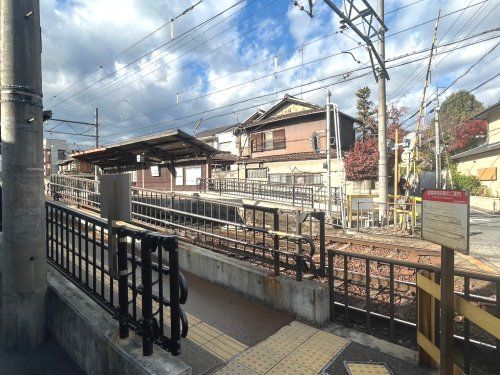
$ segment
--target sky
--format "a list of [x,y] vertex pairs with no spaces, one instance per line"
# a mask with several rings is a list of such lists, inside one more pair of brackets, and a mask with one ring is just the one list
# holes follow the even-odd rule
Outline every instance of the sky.
[[[307,0],[298,1],[298,6],[286,0],[180,0],[41,0],[44,108],[52,110],[54,118],[86,122],[94,122],[95,108],[99,108],[100,144],[106,144],[171,129],[180,129],[192,135],[201,118],[198,131],[245,121],[257,108],[268,109],[287,94],[324,106],[326,89],[331,91],[333,100],[342,112],[356,116],[356,90],[365,85],[371,89],[373,102],[377,102],[377,87],[367,50],[353,30],[339,31],[340,19],[322,0],[316,0],[312,19],[300,7],[308,10]],[[438,27],[438,54],[435,58],[427,98],[432,99],[438,86],[442,90],[459,78],[439,99],[459,90],[470,90],[484,82],[473,94],[487,106],[500,100],[500,78],[490,79],[498,73],[500,64],[499,30],[490,31],[500,26],[500,0],[385,0],[386,63],[388,67],[387,102],[408,108],[408,116],[418,110],[422,96],[425,75],[436,17],[441,9],[441,17]],[[90,136],[58,134],[58,132],[94,135],[92,127],[48,121],[44,137],[65,139],[81,148],[90,148],[94,141]],[[168,21],[175,17],[173,39]],[[416,124],[414,117],[404,124],[410,128]],[[367,1],[376,9],[376,0]],[[185,10],[196,4],[193,9],[182,15]],[[342,8],[342,3],[336,0],[335,4]]]

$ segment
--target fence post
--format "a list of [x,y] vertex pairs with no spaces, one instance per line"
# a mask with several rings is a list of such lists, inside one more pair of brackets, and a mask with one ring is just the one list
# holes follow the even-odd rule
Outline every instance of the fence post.
[[[179,291],[179,271],[178,248],[178,239],[171,237],[166,240],[166,248],[168,249],[169,257],[169,276],[170,298],[171,324],[171,340],[172,346],[170,352],[175,356],[180,354],[180,319],[181,317]],[[159,251],[162,251],[161,247]]]
[[152,306],[152,263],[151,254],[156,244],[154,240],[146,235],[141,241],[141,275],[143,291],[142,292],[142,330],[143,352],[143,356],[150,356],[153,352],[153,346],[155,338],[155,333],[157,332],[156,325],[157,324],[153,315]]
[[[280,260],[279,255],[279,247],[280,243],[279,241],[279,237],[277,233],[275,233],[274,236],[274,241],[273,246],[274,250],[275,250],[273,255],[274,265],[274,273],[275,277],[280,275],[279,262]],[[273,230],[276,232],[280,231],[279,230],[279,214],[278,209],[275,209],[273,215]]]
[[295,205],[295,184],[293,184],[292,187],[292,205]]
[[[296,280],[301,282],[302,278],[302,264],[303,260],[301,255],[302,253],[302,245],[300,239],[297,238],[296,249],[296,255],[297,253],[296,262]],[[301,236],[302,232],[302,228],[301,215],[300,211],[297,211],[296,218],[296,235]]]
[[296,281],[302,281],[302,266],[303,260],[301,255],[297,254],[296,257]]
[[356,214],[357,230],[359,233],[360,229],[360,223],[359,218],[360,212],[359,214],[360,206],[360,202],[358,199],[357,204],[357,210]]
[[118,241],[118,262],[119,278],[118,283],[119,305],[120,318],[119,319],[119,334],[122,339],[129,337],[128,316],[128,280],[127,257],[127,237],[120,234]]
[[328,277],[329,293],[330,315],[330,320],[334,322],[335,314],[334,292],[334,255],[333,250],[329,250],[328,253]]
[[326,258],[325,249],[325,212],[320,212],[319,215],[319,237],[320,267],[320,276],[324,277],[325,275],[326,261],[325,256]]

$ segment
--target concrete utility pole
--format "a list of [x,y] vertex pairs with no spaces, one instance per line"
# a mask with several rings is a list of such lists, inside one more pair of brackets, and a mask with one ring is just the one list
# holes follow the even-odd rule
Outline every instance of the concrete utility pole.
[[436,180],[436,189],[442,189],[441,174],[441,154],[440,135],[439,112],[439,100],[436,96],[435,119],[434,123],[435,125],[435,158]]
[[0,0],[0,53],[2,60],[0,71],[1,93],[1,117],[3,197],[3,235],[0,253],[0,341],[3,350],[16,351],[37,345],[45,340],[47,329],[47,291],[45,241],[45,220],[43,178],[43,154],[41,52],[40,17],[39,0]]
[[[387,188],[388,184],[387,169],[386,119],[386,76],[383,69],[379,69],[378,90],[378,149],[379,153],[378,174],[378,200],[381,204],[379,210],[379,219],[382,223],[386,215],[385,204],[387,201]],[[378,52],[381,59],[383,62],[385,59],[385,29],[379,24],[378,45]],[[383,25],[384,19],[384,0],[378,0],[378,15]]]

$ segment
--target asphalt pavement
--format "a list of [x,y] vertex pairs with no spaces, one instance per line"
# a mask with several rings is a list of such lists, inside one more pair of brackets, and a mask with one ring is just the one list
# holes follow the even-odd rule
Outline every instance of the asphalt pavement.
[[474,256],[494,265],[500,269],[500,215],[484,213],[471,208],[470,215],[470,255]]

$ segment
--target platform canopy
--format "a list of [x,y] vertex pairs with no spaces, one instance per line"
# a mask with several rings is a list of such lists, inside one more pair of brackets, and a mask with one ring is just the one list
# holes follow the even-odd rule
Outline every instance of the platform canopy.
[[76,153],[71,155],[75,159],[84,161],[98,166],[103,169],[128,170],[137,168],[139,164],[153,164],[174,163],[183,161],[193,158],[208,157],[221,152],[204,142],[180,130],[176,129],[163,132],[152,135],[144,136],[121,142],[102,146],[98,148]]

